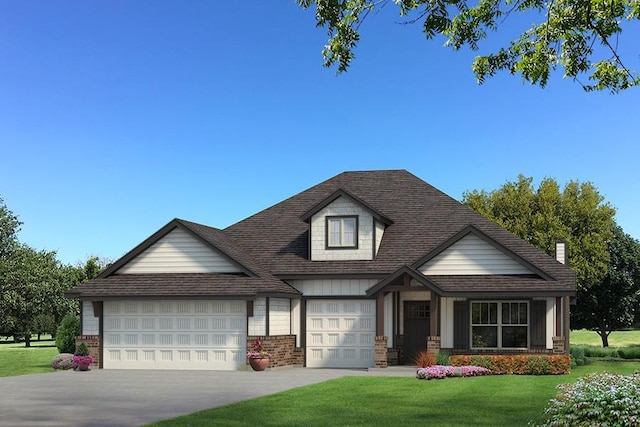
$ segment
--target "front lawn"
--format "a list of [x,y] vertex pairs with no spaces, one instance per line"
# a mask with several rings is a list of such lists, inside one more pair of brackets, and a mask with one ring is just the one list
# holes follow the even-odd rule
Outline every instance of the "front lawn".
[[24,343],[16,343],[5,341],[0,342],[0,377],[12,376],[38,373],[53,372],[51,362],[58,351],[53,340],[49,338],[48,340],[34,341],[31,342],[32,347],[28,348],[24,348]]
[[471,425],[484,426],[525,426],[530,420],[540,421],[547,403],[557,392],[556,386],[561,383],[571,382],[588,373],[605,371],[631,374],[636,370],[640,370],[640,363],[598,362],[575,368],[570,375],[550,376],[522,376],[512,375],[466,378],[453,378],[427,381],[410,378],[366,377],[347,377],[209,410],[153,424],[155,426],[322,426],[329,425],[346,426],[395,425],[410,426],[427,425],[450,426]]

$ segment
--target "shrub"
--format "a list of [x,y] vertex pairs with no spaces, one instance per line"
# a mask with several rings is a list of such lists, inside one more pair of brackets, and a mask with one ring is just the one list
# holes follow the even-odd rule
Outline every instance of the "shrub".
[[616,358],[620,357],[619,353],[617,348],[613,348],[609,347],[606,348],[593,346],[585,346],[581,348],[583,348],[584,352],[584,356],[588,358],[590,357],[609,358]]
[[629,347],[625,348],[622,348],[618,349],[619,354],[621,358],[628,359],[640,359],[640,347]]
[[491,371],[483,367],[471,366],[457,366],[459,367],[450,366],[435,365],[424,368],[417,369],[416,378],[429,380],[434,379],[443,379],[447,377],[466,377],[491,375]]
[[74,367],[74,355],[70,353],[62,353],[55,356],[52,362],[52,367],[56,370],[60,369],[65,370],[70,369]]
[[576,383],[559,385],[560,393],[550,401],[545,412],[545,421],[542,426],[571,426],[575,425],[594,426],[598,425],[635,426],[640,425],[640,372],[630,376],[625,376],[617,374],[597,373],[580,378]]
[[423,368],[431,366],[436,365],[436,358],[434,354],[426,351],[421,351],[417,353],[414,359],[414,364],[419,368]]
[[76,347],[75,342],[75,338],[80,332],[80,321],[79,317],[73,314],[68,314],[62,320],[56,332],[56,346],[61,353],[74,353]]
[[445,351],[438,351],[438,353],[436,353],[436,364],[446,366],[450,365],[449,358],[449,354]]
[[82,343],[77,346],[75,351],[75,355],[78,356],[88,356],[89,354],[89,350],[87,346],[83,341]]
[[458,355],[449,357],[451,365],[456,366],[471,365],[484,367],[496,375],[507,374],[532,375],[551,375],[566,374],[570,372],[571,364],[571,357],[564,355],[499,355],[483,356]]

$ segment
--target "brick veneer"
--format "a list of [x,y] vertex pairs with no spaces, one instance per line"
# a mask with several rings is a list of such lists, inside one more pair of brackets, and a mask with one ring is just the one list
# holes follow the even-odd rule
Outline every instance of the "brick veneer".
[[100,363],[100,335],[81,335],[76,337],[75,342],[77,346],[83,343],[88,347],[90,355],[92,356],[94,361],[93,365],[100,368],[102,367]]
[[434,354],[438,353],[440,350],[441,344],[441,340],[440,336],[428,336],[427,339],[427,352]]
[[387,342],[388,338],[385,336],[375,336],[375,368],[388,368],[387,357]]
[[247,336],[247,352],[252,348],[253,341],[257,338],[264,342],[266,350],[271,354],[270,367],[274,367],[293,366],[297,365],[302,366],[304,362],[304,349],[295,346],[296,340],[295,335],[260,336]]
[[565,339],[564,337],[560,337],[554,336],[553,338],[552,336],[553,344],[553,353],[556,354],[566,354],[565,345]]

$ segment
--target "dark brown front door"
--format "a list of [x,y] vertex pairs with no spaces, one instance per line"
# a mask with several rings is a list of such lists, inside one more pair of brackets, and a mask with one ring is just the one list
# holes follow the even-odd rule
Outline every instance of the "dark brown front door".
[[415,358],[418,352],[426,350],[426,342],[429,335],[430,327],[430,301],[405,301],[404,306],[404,365],[412,365]]

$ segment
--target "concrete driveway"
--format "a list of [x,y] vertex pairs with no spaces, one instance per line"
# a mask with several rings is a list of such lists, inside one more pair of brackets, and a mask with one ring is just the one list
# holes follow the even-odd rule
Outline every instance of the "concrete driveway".
[[112,370],[93,370],[88,372],[61,371],[52,373],[0,378],[0,426],[135,426],[187,414],[201,410],[257,397],[345,376],[368,376],[372,375],[413,376],[415,371],[410,368],[392,368],[369,371],[357,370],[282,368],[261,372],[241,371],[170,371]]

